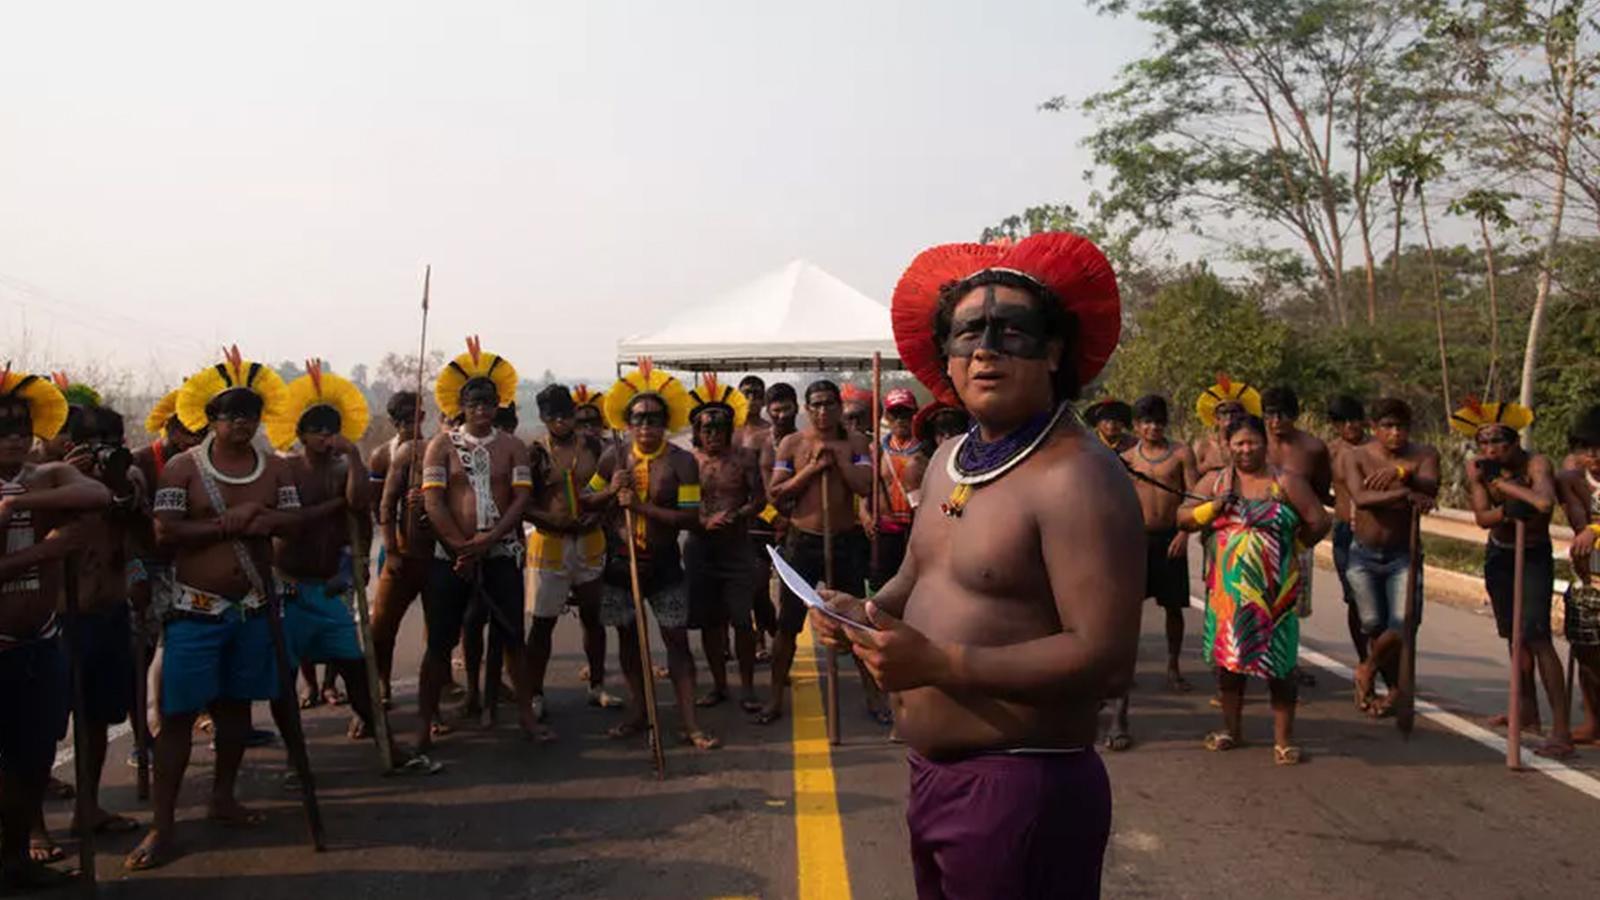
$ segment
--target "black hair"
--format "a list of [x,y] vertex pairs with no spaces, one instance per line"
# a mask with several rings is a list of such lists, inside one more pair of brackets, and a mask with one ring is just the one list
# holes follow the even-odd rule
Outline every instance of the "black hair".
[[123,417],[111,408],[99,405],[75,405],[69,407],[69,413],[74,410],[76,415],[69,415],[68,436],[74,444],[90,443],[98,441],[119,443],[124,439],[125,429]]
[[330,405],[324,404],[319,404],[311,407],[304,412],[297,423],[296,434],[303,434],[310,431],[332,434],[338,434],[342,427],[342,418],[337,409]]
[[204,411],[208,421],[214,421],[225,411],[239,413],[258,418],[265,404],[259,395],[247,388],[232,388],[216,394],[207,402]]
[[1247,414],[1229,419],[1224,430],[1224,440],[1230,440],[1239,431],[1249,429],[1256,432],[1258,436],[1265,438],[1267,433],[1264,421],[1259,417]]
[[1124,402],[1116,400],[1103,400],[1091,405],[1088,409],[1086,419],[1092,425],[1105,420],[1112,420],[1122,423],[1124,427],[1131,427],[1133,420],[1132,408]]
[[1590,448],[1600,448],[1600,405],[1595,405],[1587,408],[1575,418],[1568,432],[1569,445],[1571,449]]
[[415,391],[402,391],[395,392],[386,402],[386,412],[391,422],[398,424],[412,422],[415,418],[418,407],[418,395]]
[[482,376],[477,376],[467,380],[458,391],[458,398],[464,407],[466,399],[469,395],[478,396],[487,393],[492,397],[498,406],[499,395],[498,388],[492,379]]
[[1328,418],[1335,423],[1344,423],[1365,421],[1366,417],[1361,400],[1349,394],[1340,394],[1333,397],[1328,401],[1327,408]]
[[630,399],[625,407],[625,415],[630,418],[636,405],[642,401],[649,400],[657,403],[661,405],[663,412],[667,412],[667,406],[663,398],[658,394],[651,392],[642,392],[635,395]]
[[1388,419],[1397,420],[1407,427],[1411,426],[1413,419],[1413,411],[1409,404],[1399,398],[1387,397],[1379,400],[1375,403],[1372,410],[1371,419],[1375,423]]
[[94,407],[80,404],[70,404],[68,408],[68,416],[63,430],[74,444],[87,442],[95,437],[91,412]]
[[836,399],[842,403],[842,393],[840,387],[831,380],[823,379],[811,382],[805,389],[805,399],[808,405],[813,394],[820,393],[832,393]]
[[1142,397],[1135,401],[1132,407],[1133,418],[1137,421],[1148,421],[1166,424],[1169,420],[1169,410],[1167,401],[1162,395],[1150,394]]
[[733,415],[731,407],[720,403],[702,405],[691,414],[691,445],[698,450],[702,445],[700,433],[708,425],[704,420],[705,414],[714,410],[722,411],[723,415],[712,427],[726,431],[731,435],[733,428]]
[[519,420],[515,402],[497,408],[492,419],[492,426],[499,429],[515,432],[519,424]]
[[785,382],[779,382],[769,387],[766,392],[765,402],[769,405],[774,403],[786,401],[793,402],[798,405],[798,398],[793,386]]
[[0,396],[0,420],[18,420],[23,428],[31,435],[31,408],[27,401],[19,396]]
[[536,404],[541,418],[548,418],[558,415],[570,415],[575,412],[575,404],[570,391],[565,385],[557,384],[551,384],[540,390],[536,396]]
[[935,351],[944,369],[948,366],[947,346],[950,335],[954,308],[975,289],[991,285],[1010,287],[1027,293],[1043,311],[1048,337],[1062,340],[1063,354],[1052,380],[1055,402],[1078,399],[1081,387],[1074,362],[1078,349],[1079,330],[1076,316],[1067,311],[1057,296],[1045,286],[1019,273],[1001,270],[988,269],[961,280],[948,283],[941,287],[934,322],[934,337]]
[[738,390],[742,393],[748,388],[753,388],[765,393],[766,387],[764,380],[758,376],[754,375],[747,375],[740,380],[738,384]]
[[1264,412],[1268,411],[1281,414],[1289,418],[1297,418],[1300,413],[1300,407],[1299,400],[1294,390],[1287,386],[1275,386],[1262,391],[1262,407]]

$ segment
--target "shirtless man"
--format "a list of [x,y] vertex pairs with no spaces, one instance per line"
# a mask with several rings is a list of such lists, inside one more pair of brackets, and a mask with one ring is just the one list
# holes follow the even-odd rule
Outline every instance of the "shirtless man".
[[1177,528],[1177,511],[1183,500],[1181,492],[1192,491],[1200,476],[1193,453],[1188,446],[1168,440],[1166,433],[1169,417],[1167,401],[1157,394],[1140,398],[1131,408],[1139,442],[1121,455],[1127,467],[1164,487],[1136,477],[1132,483],[1139,500],[1146,534],[1146,593],[1164,609],[1168,655],[1167,688],[1184,693],[1193,688],[1180,673],[1179,663],[1185,631],[1184,612],[1189,606],[1190,598],[1187,556],[1188,535]]
[[[381,498],[387,475],[399,447],[413,438],[419,422],[417,415],[417,394],[412,391],[398,391],[390,396],[386,404],[385,412],[395,433],[390,439],[377,447],[371,454],[367,464],[371,496],[376,499]],[[372,509],[373,522],[381,529],[381,508],[375,505]],[[380,546],[380,556],[385,555],[388,547]],[[380,571],[384,561],[381,557],[379,561]]]
[[1334,523],[1332,534],[1332,552],[1335,571],[1340,582],[1347,613],[1347,627],[1359,661],[1364,662],[1368,655],[1368,642],[1363,630],[1360,612],[1356,605],[1347,576],[1350,549],[1353,539],[1352,523],[1353,511],[1343,466],[1352,451],[1369,443],[1366,415],[1360,401],[1351,395],[1340,395],[1331,399],[1328,406],[1328,416],[1335,430],[1335,437],[1327,443],[1333,467]]
[[[302,451],[280,457],[291,473],[302,505],[301,524],[295,534],[274,540],[274,564],[283,605],[282,616],[292,663],[325,663],[344,681],[353,717],[349,727],[350,738],[376,737],[374,701],[368,685],[365,663],[350,605],[353,590],[351,524],[367,518],[371,494],[367,470],[344,428],[343,413],[332,405],[316,404],[299,415],[295,433]],[[272,705],[281,733],[286,733],[284,718],[295,698],[281,697]],[[399,767],[410,762],[391,737],[392,758]],[[326,382],[334,377],[330,373],[319,375]],[[419,768],[431,765],[421,760]]]
[[[924,485],[930,508],[916,519],[907,558],[896,577],[868,603],[833,592],[823,595],[837,612],[875,628],[845,627],[817,612],[810,616],[820,638],[832,647],[853,645],[875,677],[900,698],[899,734],[910,746],[911,789],[907,814],[919,897],[1097,897],[1111,814],[1111,793],[1104,767],[1093,748],[1101,699],[1123,693],[1132,680],[1140,626],[1143,532],[1138,501],[1120,462],[1070,414],[1069,400],[1100,370],[1116,342],[1118,306],[1114,277],[1099,251],[1077,235],[1042,233],[1008,250],[996,247],[945,248],[919,256],[894,293],[896,332],[903,359],[931,391],[957,394],[978,424],[977,438],[958,439],[937,452]],[[971,273],[952,282],[954,253],[968,253]],[[920,273],[930,263],[944,271]]]
[[[770,493],[774,500],[794,504],[784,558],[811,584],[824,582],[825,535],[831,532],[834,561],[833,583],[842,588],[864,585],[869,553],[867,538],[852,512],[853,499],[869,495],[873,487],[869,440],[863,435],[847,430],[843,423],[840,389],[831,381],[817,381],[806,387],[805,398],[810,427],[785,437],[777,448]],[[772,644],[771,695],[768,704],[757,713],[755,722],[766,725],[781,719],[797,638],[806,622],[806,606],[785,587],[780,598],[777,633]],[[828,520],[823,516],[824,490],[828,491]],[[869,705],[874,700],[869,686]]]
[[[1540,724],[1534,677],[1535,666],[1544,685],[1554,720],[1550,736],[1538,754],[1561,759],[1573,754],[1562,664],[1552,642],[1550,611],[1555,580],[1549,525],[1556,502],[1553,466],[1545,455],[1527,453],[1520,445],[1518,429],[1511,424],[1521,407],[1511,404],[1473,404],[1483,415],[1470,408],[1456,412],[1451,423],[1460,432],[1471,428],[1479,456],[1468,461],[1467,475],[1475,521],[1489,532],[1483,573],[1501,638],[1506,639],[1513,663],[1522,665],[1522,727],[1539,731]],[[1513,627],[1515,521],[1524,521],[1526,533],[1522,620],[1522,653],[1512,647]]]
[[424,513],[419,478],[413,481],[412,459],[422,445],[415,439],[418,422],[416,393],[402,391],[391,397],[386,409],[396,433],[394,439],[373,454],[373,472],[382,467],[384,474],[381,498],[377,506],[377,519],[384,555],[373,600],[371,623],[374,651],[380,678],[383,704],[388,707],[392,700],[391,675],[396,639],[406,613],[425,586],[436,541]]
[[734,443],[736,447],[758,453],[771,434],[772,424],[766,419],[764,411],[767,403],[767,392],[764,380],[755,375],[747,375],[738,383],[738,390],[745,397],[748,408],[745,424],[738,429]]
[[[607,557],[602,600],[602,621],[618,630],[620,663],[629,687],[631,716],[608,733],[618,739],[647,731],[647,716],[643,667],[632,595],[628,543],[633,542],[641,593],[653,611],[668,654],[668,667],[681,723],[680,739],[703,751],[720,748],[722,742],[698,725],[695,701],[695,668],[688,637],[688,591],[678,544],[681,532],[699,526],[700,486],[695,455],[665,441],[670,410],[662,396],[654,391],[658,378],[671,377],[657,371],[648,376],[653,389],[634,394],[622,411],[629,429],[626,443],[610,446],[601,457],[598,474],[609,485],[596,499],[607,511]],[[634,529],[630,532],[624,510],[631,510]],[[623,389],[621,380],[613,391]]]
[[700,530],[690,532],[685,549],[691,624],[701,630],[702,646],[713,681],[711,692],[695,701],[702,707],[716,706],[729,697],[726,669],[727,634],[731,625],[741,684],[740,707],[751,713],[761,708],[754,686],[755,637],[752,625],[752,603],[758,571],[749,530],[768,503],[755,451],[733,446],[736,413],[728,403],[713,401],[697,406],[692,413],[693,440],[701,487]]
[[[457,407],[444,410],[447,416],[463,415],[462,425],[439,433],[427,445],[422,476],[423,503],[438,543],[422,598],[427,625],[427,646],[420,672],[418,749],[425,754],[430,748],[441,694],[450,676],[451,657],[470,608],[480,606],[503,643],[505,659],[512,675],[520,727],[528,737],[543,737],[531,709],[531,688],[523,645],[524,585],[521,569],[523,546],[521,525],[533,488],[527,447],[492,426],[496,410],[512,398],[502,396],[496,382],[482,373],[504,360],[475,348],[442,371],[437,391],[442,403],[462,371],[468,373],[453,397]],[[460,364],[471,356],[471,365]]]
[[605,539],[597,514],[586,506],[596,487],[605,487],[596,479],[602,447],[597,438],[579,435],[573,421],[578,409],[569,390],[563,385],[549,385],[538,394],[536,402],[547,436],[529,443],[535,487],[525,518],[536,527],[528,540],[527,592],[533,597],[533,622],[527,636],[529,677],[536,717],[544,718],[544,681],[552,649],[553,632],[561,612],[570,604],[578,608],[588,666],[588,705],[604,708],[620,707],[623,701],[604,691],[607,636],[600,618],[601,582],[604,564]]
[[[1356,706],[1378,717],[1392,714],[1399,690],[1399,656],[1404,637],[1407,598],[1405,594],[1413,517],[1425,513],[1436,501],[1440,483],[1439,454],[1432,446],[1410,441],[1412,411],[1404,401],[1387,397],[1378,401],[1372,409],[1374,439],[1347,450],[1341,462],[1344,488],[1353,511],[1353,540],[1349,552],[1348,580],[1370,653],[1355,670]],[[1382,671],[1390,691],[1380,702],[1374,698],[1375,678]],[[1422,597],[1422,548],[1417,547],[1415,596]]]
[[[1307,480],[1324,505],[1332,505],[1333,468],[1330,454],[1325,443],[1317,437],[1294,426],[1300,412],[1299,400],[1294,391],[1285,385],[1266,389],[1262,395],[1263,418],[1268,431],[1268,465],[1301,476]],[[1312,613],[1312,578],[1315,568],[1314,547],[1305,547],[1301,552],[1301,570],[1305,588],[1301,591],[1297,614],[1304,618]],[[1302,671],[1299,677],[1303,684],[1313,684],[1314,680],[1309,672]]]
[[918,408],[916,397],[909,389],[890,390],[885,396],[885,411],[889,424],[888,432],[883,435],[879,456],[879,483],[882,489],[879,520],[876,526],[878,556],[877,570],[871,573],[874,590],[880,588],[897,572],[904,557],[914,515],[921,502],[921,489],[932,449],[916,435],[913,425]]
[[[1570,551],[1575,578],[1567,608],[1568,622],[1572,622],[1576,614],[1572,603],[1582,592],[1592,600],[1595,592],[1593,577],[1596,567],[1594,549],[1600,533],[1600,406],[1591,406],[1576,418],[1568,431],[1570,467],[1558,475],[1559,495],[1568,519],[1575,532]],[[1568,644],[1578,663],[1579,681],[1586,716],[1585,725],[1571,730],[1574,743],[1600,743],[1600,646],[1573,641]],[[1573,626],[1568,624],[1568,634],[1573,635]]]
[[786,538],[788,523],[785,511],[792,511],[792,504],[779,501],[771,495],[771,483],[776,457],[776,447],[782,440],[795,432],[799,408],[798,399],[792,386],[786,383],[776,383],[766,393],[766,406],[769,428],[758,448],[758,469],[763,479],[771,507],[750,530],[758,574],[753,585],[753,615],[756,625],[757,659],[764,662],[770,659],[766,638],[777,633],[777,613],[771,590],[771,564],[766,548],[780,544]]
[[1132,409],[1128,404],[1119,400],[1109,398],[1092,404],[1085,410],[1084,420],[1095,432],[1104,444],[1120,455],[1134,448],[1138,441],[1130,432],[1135,427]]
[[82,535],[63,528],[78,514],[100,512],[111,503],[111,491],[69,465],[58,463],[34,464],[27,461],[35,440],[53,437],[63,424],[61,397],[48,379],[6,371],[0,374],[0,891],[26,890],[64,883],[68,877],[29,859],[30,833],[45,793],[59,737],[65,733],[70,704],[67,664],[58,639],[59,628],[56,610],[63,585],[63,558],[79,549]]
[[[87,794],[93,820],[88,826],[96,833],[123,833],[138,829],[134,820],[106,812],[98,802],[106,755],[109,729],[127,719],[134,707],[134,679],[143,675],[135,671],[132,649],[129,580],[135,532],[144,523],[143,504],[147,488],[126,447],[123,417],[107,406],[85,407],[74,424],[71,439],[74,446],[64,460],[86,476],[107,487],[113,499],[109,510],[80,517],[69,528],[80,533],[82,550],[77,558],[79,619],[77,637],[81,665],[88,745],[89,781],[76,787]],[[69,830],[78,832],[80,823],[74,821]],[[44,834],[41,815],[38,834]]]
[[849,431],[870,438],[873,432],[874,409],[872,392],[852,384],[847,384],[842,388],[840,397],[843,423]]
[[[300,501],[292,476],[284,461],[259,451],[252,445],[264,410],[261,389],[281,395],[284,386],[261,388],[259,379],[278,379],[270,370],[233,357],[223,366],[229,374],[219,379],[211,368],[196,374],[180,389],[193,405],[201,403],[209,434],[198,447],[167,462],[153,501],[157,539],[175,551],[175,589],[165,620],[161,694],[161,725],[155,748],[152,830],[124,861],[130,871],[165,865],[175,852],[175,806],[190,755],[195,718],[203,710],[210,711],[217,751],[208,818],[232,825],[258,825],[264,817],[237,802],[234,787],[250,726],[250,702],[279,697],[278,671],[268,617],[271,570],[271,536],[298,527]],[[203,424],[188,420],[191,431]]]

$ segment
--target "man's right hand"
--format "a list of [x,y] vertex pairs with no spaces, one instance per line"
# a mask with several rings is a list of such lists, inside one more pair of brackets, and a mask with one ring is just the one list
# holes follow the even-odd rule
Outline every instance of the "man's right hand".
[[817,447],[812,453],[810,467],[819,472],[827,470],[835,466],[836,462],[832,447],[825,444]]
[[[819,642],[835,650],[850,651],[851,645],[843,624],[813,608],[808,614],[810,623]],[[845,593],[819,588],[818,593],[830,609],[850,619],[865,624],[869,623],[864,600]]]
[[224,511],[221,516],[221,525],[225,535],[231,536],[243,533],[263,508],[260,503],[246,502],[232,507]]
[[1591,557],[1596,545],[1597,535],[1591,528],[1585,527],[1577,531],[1570,545],[1570,556],[1575,562],[1581,559],[1586,560]]

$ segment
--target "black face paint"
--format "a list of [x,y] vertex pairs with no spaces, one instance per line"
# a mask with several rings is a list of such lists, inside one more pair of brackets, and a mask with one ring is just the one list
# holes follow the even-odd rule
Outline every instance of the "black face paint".
[[0,403],[0,437],[24,436],[31,439],[32,435],[31,415],[26,404],[18,402]]
[[971,357],[980,349],[997,354],[1026,359],[1045,359],[1049,341],[1044,317],[1030,303],[998,303],[993,285],[986,285],[983,306],[976,314],[957,315],[952,322],[951,333],[945,350],[949,357]]

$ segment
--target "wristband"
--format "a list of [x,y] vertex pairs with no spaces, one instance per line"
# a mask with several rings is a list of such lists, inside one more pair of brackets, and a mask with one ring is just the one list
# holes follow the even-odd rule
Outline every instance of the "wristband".
[[1215,501],[1211,501],[1200,505],[1194,508],[1191,514],[1193,519],[1197,525],[1203,526],[1207,525],[1214,520],[1217,514],[1217,505]]
[[1398,465],[1396,468],[1397,475],[1402,482],[1406,480],[1410,474],[1406,467],[1402,465]]
[[1593,523],[1587,526],[1587,530],[1599,536],[1600,536],[1600,523]]

